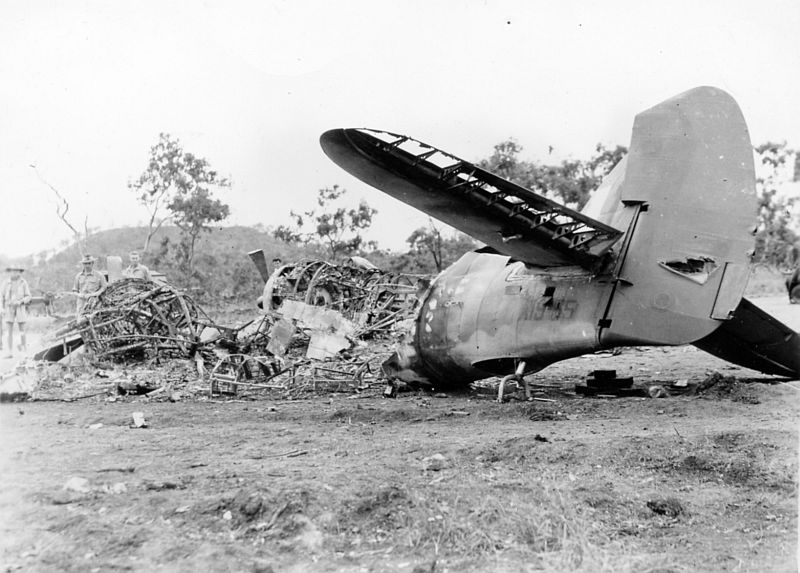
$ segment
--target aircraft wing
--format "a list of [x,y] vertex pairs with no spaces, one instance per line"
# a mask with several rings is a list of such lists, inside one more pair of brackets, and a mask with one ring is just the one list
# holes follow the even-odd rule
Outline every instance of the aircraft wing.
[[800,375],[800,335],[743,297],[732,319],[723,323],[718,329],[693,344],[702,350],[736,364],[767,373],[798,379]]
[[588,217],[438,149],[405,136],[368,129],[333,129],[321,135],[321,144],[325,154],[341,167],[361,180],[494,248],[497,252],[534,265],[550,267],[554,266],[577,265],[591,268],[622,235],[621,231]]

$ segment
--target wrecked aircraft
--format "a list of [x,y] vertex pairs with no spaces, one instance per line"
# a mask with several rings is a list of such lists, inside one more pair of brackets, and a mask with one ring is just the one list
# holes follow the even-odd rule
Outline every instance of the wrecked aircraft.
[[743,297],[750,270],[756,220],[755,180],[752,148],[743,115],[731,95],[712,87],[699,87],[678,95],[636,115],[628,155],[607,176],[581,213],[566,207],[431,146],[401,135],[368,129],[332,129],[321,136],[321,146],[329,158],[359,179],[487,244],[485,248],[467,254],[440,274],[423,296],[407,342],[384,367],[397,379],[453,386],[494,375],[524,376],[563,359],[621,346],[693,345],[728,361],[773,375],[800,378],[800,336]]

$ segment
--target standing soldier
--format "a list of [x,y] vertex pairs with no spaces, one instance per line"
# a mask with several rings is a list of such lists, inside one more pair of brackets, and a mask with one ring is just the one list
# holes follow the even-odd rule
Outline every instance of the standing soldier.
[[24,269],[17,267],[10,267],[5,270],[10,273],[9,280],[3,285],[2,294],[3,319],[7,330],[7,351],[4,357],[9,358],[13,355],[13,326],[15,322],[18,324],[20,335],[19,351],[24,351],[26,347],[25,325],[27,316],[26,304],[30,302],[31,298],[30,290],[26,280],[22,276]]
[[123,275],[128,278],[138,278],[153,281],[148,267],[140,263],[140,256],[138,251],[131,251],[129,255],[130,265],[123,271]]
[[106,290],[107,284],[105,277],[93,268],[95,258],[89,255],[85,255],[80,262],[82,268],[81,272],[76,275],[73,288],[73,291],[77,293],[77,302],[76,317],[81,316],[88,300],[101,295]]

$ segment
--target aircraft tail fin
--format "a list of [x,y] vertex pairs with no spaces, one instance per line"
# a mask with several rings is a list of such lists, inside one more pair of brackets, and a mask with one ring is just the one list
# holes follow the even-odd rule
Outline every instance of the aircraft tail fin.
[[626,229],[626,234],[615,246],[617,262],[612,275],[614,287],[599,325],[601,343],[610,346],[645,344],[686,344],[704,338],[733,316],[745,290],[754,241],[756,218],[755,181],[752,146],[741,111],[731,96],[715,87],[697,87],[636,115],[628,156],[609,175],[583,213],[618,229]]

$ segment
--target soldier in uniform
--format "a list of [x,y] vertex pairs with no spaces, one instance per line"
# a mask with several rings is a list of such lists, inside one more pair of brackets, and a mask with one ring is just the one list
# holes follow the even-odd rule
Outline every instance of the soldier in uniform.
[[88,300],[101,295],[106,290],[107,282],[104,276],[99,272],[93,268],[95,258],[89,255],[85,255],[80,262],[82,268],[81,272],[76,275],[73,288],[73,291],[77,293],[76,317],[81,316]]
[[23,352],[26,348],[25,324],[27,319],[26,304],[30,302],[31,298],[30,290],[26,280],[22,276],[24,269],[17,267],[10,267],[5,270],[10,274],[9,278],[3,286],[2,293],[3,320],[7,331],[7,350],[5,356],[7,358],[13,356],[13,326],[16,321],[19,328],[20,338],[19,350]]

